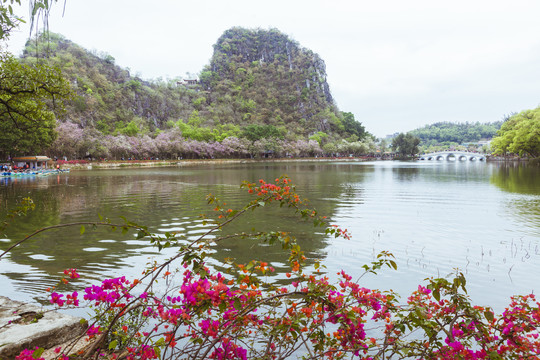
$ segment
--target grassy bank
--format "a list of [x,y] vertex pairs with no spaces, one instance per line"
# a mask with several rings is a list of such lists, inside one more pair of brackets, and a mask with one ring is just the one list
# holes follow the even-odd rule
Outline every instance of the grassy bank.
[[351,158],[347,157],[341,158],[336,158],[322,157],[320,158],[282,158],[260,159],[193,159],[171,160],[138,160],[86,161],[63,162],[60,166],[64,169],[73,169],[82,170],[105,169],[127,168],[142,167],[156,167],[179,166],[190,166],[206,164],[227,164],[271,162],[314,162],[337,161],[351,161],[355,162],[377,160],[373,158]]

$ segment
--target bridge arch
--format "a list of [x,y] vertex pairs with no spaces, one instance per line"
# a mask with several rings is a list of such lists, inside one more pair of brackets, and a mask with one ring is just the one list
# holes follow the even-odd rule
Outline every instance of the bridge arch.
[[427,154],[420,155],[418,159],[426,161],[482,161],[486,161],[486,156],[481,154],[476,153],[472,153],[464,151],[444,151],[442,152],[438,152]]

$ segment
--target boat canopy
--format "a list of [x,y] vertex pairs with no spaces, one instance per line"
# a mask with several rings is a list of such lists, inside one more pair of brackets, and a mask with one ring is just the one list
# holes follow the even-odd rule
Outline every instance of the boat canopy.
[[41,168],[47,168],[47,162],[53,160],[46,156],[21,156],[17,157],[13,157],[12,160],[15,165],[19,167],[23,167],[25,164],[29,164],[31,169],[32,168],[38,169]]
[[52,159],[46,156],[22,156],[18,157],[14,157],[11,159],[15,162],[32,162],[36,161],[41,162],[51,161]]

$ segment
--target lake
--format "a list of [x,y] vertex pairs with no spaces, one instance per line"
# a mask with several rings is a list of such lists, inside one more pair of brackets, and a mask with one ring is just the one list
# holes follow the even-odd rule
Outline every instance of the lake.
[[[194,238],[209,228],[199,218],[200,213],[212,213],[204,198],[209,193],[217,194],[232,208],[248,202],[248,193],[238,187],[242,180],[256,181],[261,178],[270,181],[286,173],[297,187],[297,191],[333,223],[348,229],[352,235],[351,240],[329,238],[309,224],[300,222],[289,212],[266,208],[237,223],[233,230],[247,228],[293,230],[311,263],[319,258],[331,278],[342,268],[356,279],[362,274],[361,266],[374,260],[379,251],[387,250],[395,254],[398,270],[384,269],[376,276],[365,276],[360,281],[367,287],[398,290],[404,300],[427,276],[448,276],[456,267],[466,274],[469,293],[475,303],[494,307],[499,313],[507,303],[510,295],[537,292],[540,286],[536,278],[540,272],[540,168],[517,163],[453,162],[419,162],[292,161],[286,162],[235,164],[212,164],[158,168],[76,171],[54,176],[18,179],[0,178],[0,214],[1,218],[24,197],[33,198],[37,209],[25,217],[19,218],[0,235],[0,248],[4,249],[38,228],[65,223],[98,220],[98,214],[120,223],[120,216],[147,226],[152,232],[182,231]],[[17,300],[46,302],[45,288],[56,285],[65,268],[77,268],[83,277],[75,285],[83,286],[104,277],[127,276],[137,278],[147,262],[172,255],[171,248],[160,254],[143,239],[137,241],[133,234],[87,229],[82,236],[79,227],[43,233],[17,248],[0,260],[0,294]],[[234,256],[240,263],[255,259],[270,261],[277,270],[276,281],[282,281],[285,257],[278,247],[260,246],[247,241],[223,242],[213,248],[211,264],[219,268],[219,260]]]

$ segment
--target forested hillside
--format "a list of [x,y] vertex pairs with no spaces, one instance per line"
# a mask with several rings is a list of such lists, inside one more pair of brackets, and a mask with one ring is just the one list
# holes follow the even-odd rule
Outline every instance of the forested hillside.
[[214,46],[214,53],[209,63],[200,73],[200,81],[187,85],[181,78],[145,81],[116,65],[113,55],[88,51],[60,35],[52,34],[28,42],[20,62],[28,64],[43,63],[60,68],[74,90],[74,98],[66,102],[67,111],[57,126],[58,137],[51,147],[42,150],[53,156],[82,157],[86,156],[118,158],[123,157],[236,157],[270,155],[281,156],[289,155],[298,156],[340,152],[363,153],[374,150],[372,138],[352,114],[338,111],[327,83],[324,61],[316,54],[276,30],[252,30],[234,28],[225,32]]
[[167,80],[145,81],[135,76],[131,76],[129,71],[116,65],[114,57],[108,54],[91,52],[57,34],[51,34],[47,37],[43,36],[37,44],[33,39],[26,44],[22,60],[27,63],[44,62],[59,67],[64,75],[71,83],[76,95],[73,101],[68,104],[66,118],[82,128],[95,128],[104,134],[123,133],[127,135],[148,134],[167,127],[167,121],[172,120],[187,119],[195,108],[194,104],[200,96],[196,90],[182,86],[177,86],[176,80]]
[[412,131],[409,133],[421,139],[421,146],[431,146],[439,144],[458,144],[478,142],[482,139],[490,139],[494,137],[504,121],[496,121],[498,122],[486,123],[460,123],[440,122],[425,126],[421,128]]

